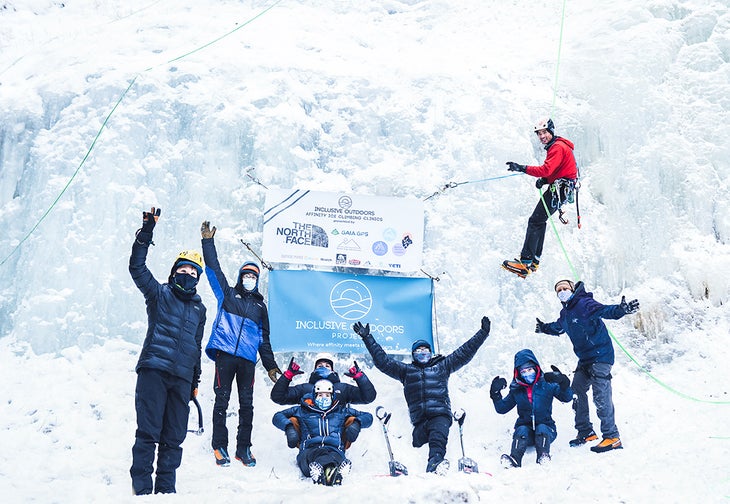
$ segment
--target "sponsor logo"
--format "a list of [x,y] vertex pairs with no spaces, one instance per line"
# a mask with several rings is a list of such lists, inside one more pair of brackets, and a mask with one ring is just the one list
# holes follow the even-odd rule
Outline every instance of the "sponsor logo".
[[381,241],[377,241],[373,243],[372,248],[373,253],[378,256],[384,256],[388,251],[388,246],[385,242]]
[[372,294],[365,284],[357,280],[349,279],[338,282],[331,290],[330,295],[330,306],[334,313],[345,320],[359,320],[365,317],[371,310],[373,303]]
[[328,247],[328,236],[325,230],[319,226],[313,224],[293,222],[291,227],[277,227],[275,235],[284,237],[284,242],[292,244],[313,246],[318,247]]

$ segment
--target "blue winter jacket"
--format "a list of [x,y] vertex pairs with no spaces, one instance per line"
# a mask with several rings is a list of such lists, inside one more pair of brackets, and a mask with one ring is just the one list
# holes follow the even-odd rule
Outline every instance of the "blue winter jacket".
[[148,368],[164,371],[197,385],[199,381],[201,366],[201,348],[206,316],[206,310],[199,295],[186,296],[179,293],[168,283],[160,284],[146,266],[146,258],[152,233],[140,233],[133,244],[129,264],[129,270],[135,284],[144,295],[148,321],[148,328],[136,368],[136,372],[143,368]]
[[557,335],[567,333],[572,343],[574,351],[579,360],[579,367],[599,362],[614,365],[614,349],[607,329],[602,319],[620,319],[627,313],[618,305],[604,305],[594,300],[592,293],[586,292],[583,282],[577,282],[575,286],[574,293],[568,301],[564,303],[558,321],[546,324],[543,330],[546,334]]
[[284,431],[291,422],[290,417],[298,418],[300,433],[300,451],[321,446],[329,446],[338,450],[344,454],[344,444],[342,436],[346,419],[353,416],[360,422],[361,429],[371,427],[373,419],[370,413],[360,411],[343,405],[340,401],[336,392],[332,405],[326,410],[319,409],[314,402],[313,393],[309,393],[301,398],[300,404],[276,413],[273,417],[272,422],[278,428]]
[[[556,426],[552,416],[552,403],[554,397],[563,402],[568,402],[572,400],[573,392],[570,387],[561,390],[559,384],[546,382],[539,364],[531,349],[520,350],[515,356],[514,361],[513,379],[510,384],[508,394],[500,400],[493,400],[495,409],[500,414],[505,414],[517,406],[518,417],[515,424],[515,428],[524,425],[533,429],[538,425],[546,425],[555,430]],[[519,373],[519,368],[530,361],[535,365],[537,372],[536,378],[532,385],[525,383]]]
[[202,239],[203,254],[206,266],[205,271],[211,288],[217,299],[217,313],[206,349],[207,356],[215,362],[217,350],[234,356],[240,357],[255,363],[259,354],[266,371],[277,368],[269,338],[269,320],[267,308],[257,286],[251,291],[243,290],[240,272],[235,286],[231,287],[222,271],[219,263],[213,238]]
[[437,416],[447,416],[452,419],[451,405],[448,390],[448,382],[450,375],[468,363],[474,356],[476,352],[489,335],[481,329],[478,332],[448,356],[436,355],[429,362],[422,364],[414,360],[409,364],[397,361],[387,355],[371,334],[364,337],[363,341],[372,358],[376,367],[385,374],[400,381],[404,386],[404,395],[408,406],[411,423],[415,425]]

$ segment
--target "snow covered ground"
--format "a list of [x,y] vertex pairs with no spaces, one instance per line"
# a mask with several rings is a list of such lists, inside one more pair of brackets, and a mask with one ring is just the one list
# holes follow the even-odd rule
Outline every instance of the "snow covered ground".
[[[730,205],[727,193],[730,176],[730,8],[726,1],[672,0],[596,2],[446,1],[140,0],[6,0],[0,3],[0,230],[0,366],[5,397],[0,409],[0,493],[4,502],[221,502],[315,502],[358,499],[373,502],[468,502],[528,499],[532,502],[730,502],[730,396],[727,383],[730,283]],[[165,278],[177,250],[199,246],[199,224],[205,218],[218,227],[217,241],[224,270],[232,272],[248,255],[239,238],[261,247],[261,213],[267,187],[298,188],[426,199],[449,182],[465,183],[427,199],[425,271],[441,279],[435,285],[440,350],[447,354],[475,332],[484,313],[492,319],[492,334],[470,365],[451,378],[452,405],[466,410],[465,451],[490,475],[463,475],[454,470],[461,454],[457,428],[452,429],[448,455],[453,467],[447,478],[424,474],[427,449],[413,449],[401,385],[366,365],[379,396],[365,411],[383,405],[393,412],[391,438],[396,457],[411,470],[408,478],[387,478],[387,454],[378,423],[364,433],[350,451],[354,475],[340,488],[318,488],[299,478],[292,451],[269,420],[278,407],[268,399],[271,384],[261,367],[257,378],[253,440],[258,466],[216,468],[210,448],[213,366],[205,357],[200,395],[206,433],[186,438],[176,495],[132,498],[129,469],[134,432],[134,367],[145,329],[144,305],[127,272],[128,253],[143,210],[153,205],[163,208],[148,264],[158,278]],[[617,362],[613,369],[616,416],[625,449],[600,455],[566,445],[574,434],[570,405],[554,404],[559,433],[550,466],[536,466],[529,451],[521,470],[502,470],[498,456],[509,449],[515,414],[496,415],[487,395],[492,376],[509,374],[515,351],[531,347],[543,364],[571,370],[576,362],[568,339],[533,334],[534,317],[552,321],[560,310],[551,285],[565,275],[583,279],[600,302],[617,303],[623,295],[641,300],[641,313],[608,324],[616,338]],[[506,177],[505,161],[539,164],[544,155],[531,130],[536,118],[552,115],[558,134],[574,141],[583,179],[580,198],[583,228],[558,224],[549,230],[540,272],[523,281],[500,270],[498,263],[519,253],[527,218],[538,197],[530,177]],[[340,374],[356,360],[368,364],[365,356],[338,355]],[[216,303],[206,284],[200,292],[211,311]],[[295,354],[309,371],[312,354]],[[276,355],[282,369],[293,354]]]

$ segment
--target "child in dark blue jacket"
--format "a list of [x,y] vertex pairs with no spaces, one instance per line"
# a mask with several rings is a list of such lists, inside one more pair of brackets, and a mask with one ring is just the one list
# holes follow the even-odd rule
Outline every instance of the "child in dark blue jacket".
[[297,462],[303,475],[311,478],[313,483],[330,486],[341,484],[342,478],[350,474],[351,462],[345,457],[345,450],[359,435],[361,429],[372,426],[372,417],[370,413],[358,411],[342,403],[329,380],[323,379],[315,383],[311,392],[302,397],[299,405],[276,413],[272,420],[275,426],[285,432],[288,446],[292,448],[299,447]]
[[525,452],[528,446],[536,446],[537,462],[542,464],[550,460],[550,445],[557,437],[556,425],[552,417],[552,402],[554,397],[563,402],[570,402],[573,393],[570,387],[570,379],[553,366],[553,371],[544,374],[533,352],[527,348],[515,353],[513,376],[507,396],[502,397],[501,390],[507,386],[507,380],[498,376],[493,379],[490,390],[490,395],[497,413],[504,414],[517,407],[518,417],[516,423],[510,455],[502,454],[502,461],[508,467],[520,467]]

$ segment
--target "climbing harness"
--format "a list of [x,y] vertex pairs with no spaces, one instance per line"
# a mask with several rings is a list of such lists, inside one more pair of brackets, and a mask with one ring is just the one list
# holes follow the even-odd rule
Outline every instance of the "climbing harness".
[[577,221],[577,227],[581,229],[580,219],[580,215],[578,203],[578,192],[580,187],[580,183],[579,179],[573,179],[561,178],[552,183],[550,187],[551,197],[551,206],[558,209],[560,222],[564,224],[569,224],[568,219],[564,217],[565,212],[562,207],[566,204],[576,203]]

